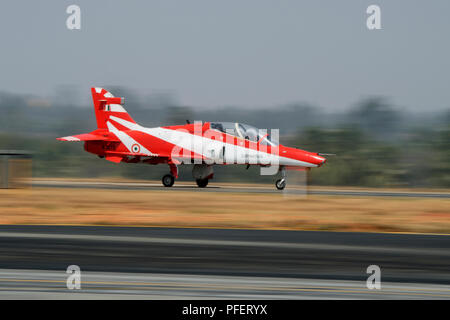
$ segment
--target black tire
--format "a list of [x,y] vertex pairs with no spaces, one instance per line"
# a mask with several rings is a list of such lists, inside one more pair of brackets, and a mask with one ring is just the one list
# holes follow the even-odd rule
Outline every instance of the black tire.
[[174,183],[175,179],[173,175],[169,174],[162,176],[162,182],[165,187],[172,187]]
[[197,182],[198,187],[203,188],[204,188],[208,185],[209,179],[196,179],[196,184]]
[[275,184],[277,189],[279,190],[283,190],[284,189],[286,185],[286,181],[282,179],[278,179],[280,180],[277,180]]

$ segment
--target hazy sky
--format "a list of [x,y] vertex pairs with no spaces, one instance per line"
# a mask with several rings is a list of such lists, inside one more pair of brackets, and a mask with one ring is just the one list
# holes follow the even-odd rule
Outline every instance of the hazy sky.
[[[374,95],[387,96],[397,105],[418,110],[450,108],[450,31],[450,0],[421,1],[401,0],[380,1],[350,0],[337,1],[235,0],[83,1],[42,1],[14,1],[2,2],[0,13],[0,91],[21,92],[49,96],[58,85],[75,85],[82,93],[83,102],[90,96],[89,86],[119,85],[132,88],[143,94],[155,92],[174,92],[179,103],[185,105],[210,107],[228,105],[237,105],[246,107],[279,105],[292,102],[307,102],[331,109],[341,109],[350,106],[363,97]],[[382,30],[369,31],[366,26],[366,9],[371,3],[381,6]],[[81,30],[67,30],[66,25],[66,9],[71,3],[81,6]]]

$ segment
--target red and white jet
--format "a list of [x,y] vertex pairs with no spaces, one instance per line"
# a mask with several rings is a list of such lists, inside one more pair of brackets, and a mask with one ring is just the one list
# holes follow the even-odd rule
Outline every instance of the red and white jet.
[[194,178],[199,187],[206,187],[209,181],[213,176],[213,166],[226,164],[257,165],[266,170],[266,174],[274,174],[281,172],[282,177],[275,184],[278,190],[283,190],[286,185],[286,169],[305,170],[323,165],[326,161],[325,154],[309,152],[302,150],[281,145],[265,131],[246,124],[229,122],[198,122],[181,125],[150,128],[143,127],[135,122],[123,107],[124,98],[115,97],[104,88],[91,88],[98,129],[88,133],[57,138],[62,141],[84,141],[84,150],[116,163],[123,162],[129,163],[168,164],[170,168],[170,174],[163,175],[162,182],[164,186],[171,187],[178,176],[178,165],[185,164],[194,164],[192,172]]

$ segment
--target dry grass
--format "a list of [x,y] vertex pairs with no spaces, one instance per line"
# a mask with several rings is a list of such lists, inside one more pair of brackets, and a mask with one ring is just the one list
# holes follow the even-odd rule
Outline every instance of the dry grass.
[[0,224],[64,224],[87,225],[122,225],[236,228],[349,231],[450,233],[450,199],[438,199],[316,196],[300,197],[286,197],[276,194],[211,193],[186,191],[149,191],[89,189],[61,189],[36,188],[19,190],[0,190]]

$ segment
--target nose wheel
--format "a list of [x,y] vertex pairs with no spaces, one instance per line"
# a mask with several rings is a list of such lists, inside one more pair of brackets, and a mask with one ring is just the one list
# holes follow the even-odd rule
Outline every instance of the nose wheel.
[[286,186],[286,169],[283,165],[281,168],[280,166],[281,178],[282,179],[277,180],[275,184],[276,188],[279,190],[283,190]]
[[286,180],[283,178],[278,180],[277,180],[275,184],[277,189],[279,190],[283,190],[285,188],[286,184]]
[[174,183],[175,179],[175,177],[171,174],[167,174],[162,177],[162,182],[165,187],[172,187]]

